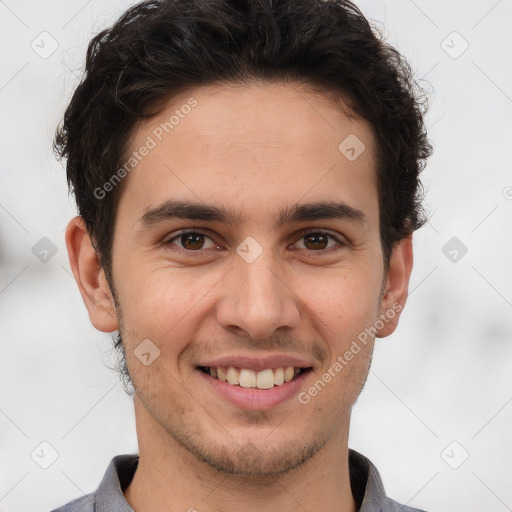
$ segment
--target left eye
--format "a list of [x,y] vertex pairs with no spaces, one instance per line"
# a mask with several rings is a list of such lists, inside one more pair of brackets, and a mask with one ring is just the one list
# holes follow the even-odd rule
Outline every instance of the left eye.
[[317,232],[310,232],[305,234],[301,237],[300,241],[302,241],[303,247],[298,248],[305,249],[315,251],[329,249],[327,248],[333,247],[328,245],[330,241],[334,241],[336,243],[333,245],[343,245],[334,235],[324,232],[319,231]]

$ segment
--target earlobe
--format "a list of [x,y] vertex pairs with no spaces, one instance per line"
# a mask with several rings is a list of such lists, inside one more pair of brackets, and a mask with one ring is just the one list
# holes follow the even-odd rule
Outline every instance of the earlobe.
[[376,337],[386,337],[393,333],[398,324],[399,317],[405,305],[408,293],[408,286],[413,264],[412,236],[410,235],[396,243],[390,259],[389,269],[387,273],[383,296],[381,301],[380,318],[384,326],[377,333]]
[[112,332],[118,329],[118,325],[113,298],[97,254],[93,246],[82,217],[77,216],[70,221],[66,229],[65,239],[71,268],[88,311],[91,322],[98,330],[105,332]]

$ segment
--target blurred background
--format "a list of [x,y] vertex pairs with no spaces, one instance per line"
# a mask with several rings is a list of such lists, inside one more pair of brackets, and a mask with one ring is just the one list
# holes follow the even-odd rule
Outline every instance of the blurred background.
[[[381,472],[387,493],[401,503],[436,512],[512,511],[512,270],[512,134],[511,1],[446,1],[406,0],[390,2],[364,0],[357,3],[363,12],[410,61],[418,79],[431,93],[427,124],[435,152],[423,175],[430,222],[415,234],[415,263],[408,302],[395,335],[377,341],[371,373],[353,413],[350,446],[368,456]],[[110,366],[115,365],[111,336],[96,331],[90,323],[69,266],[64,240],[64,228],[75,213],[74,200],[68,196],[64,168],[52,157],[51,138],[82,72],[87,44],[93,35],[112,23],[133,2],[89,0],[48,1],[0,0],[0,138],[2,142],[0,202],[0,512],[47,511],[96,489],[113,455],[138,452],[132,404]]]

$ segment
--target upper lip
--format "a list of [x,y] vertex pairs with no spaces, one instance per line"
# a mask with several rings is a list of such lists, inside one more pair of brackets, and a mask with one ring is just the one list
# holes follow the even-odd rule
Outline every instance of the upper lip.
[[281,354],[271,355],[257,357],[253,356],[235,355],[228,355],[209,360],[205,360],[197,365],[204,367],[232,367],[246,369],[250,369],[254,371],[261,371],[267,369],[273,369],[283,367],[308,368],[313,366],[311,363],[299,357]]

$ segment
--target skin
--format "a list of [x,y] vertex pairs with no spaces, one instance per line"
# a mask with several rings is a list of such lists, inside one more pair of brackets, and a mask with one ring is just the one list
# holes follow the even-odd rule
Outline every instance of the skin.
[[[161,115],[135,128],[130,144],[130,153],[143,145],[153,130],[192,96],[198,105],[129,173],[119,204],[113,243],[113,282],[117,305],[81,218],[75,217],[67,228],[66,239],[72,268],[94,327],[107,333],[120,329],[135,390],[134,402],[140,458],[139,467],[124,497],[137,512],[175,510],[228,511],[294,510],[356,511],[348,477],[348,440],[350,413],[368,373],[374,339],[370,339],[344,368],[306,405],[295,396],[274,407],[256,411],[233,406],[213,392],[196,370],[199,359],[242,352],[257,357],[280,353],[302,357],[313,366],[299,390],[307,390],[348,350],[356,336],[398,304],[404,307],[412,264],[412,241],[408,237],[397,244],[385,273],[379,234],[379,214],[374,143],[370,127],[362,120],[347,116],[329,97],[293,84],[253,84],[249,86],[211,86],[192,89],[174,98]],[[173,198],[229,208],[239,216],[237,224],[172,218],[144,227],[139,221],[145,212]],[[341,200],[364,214],[364,222],[347,219],[319,219],[274,225],[275,213],[294,204]],[[355,161],[349,161],[337,148],[349,134],[356,134],[367,148]],[[147,367],[134,356],[134,349],[147,338],[160,350],[160,355]],[[236,248],[250,235],[264,251],[250,264],[237,254]],[[205,235],[188,244],[175,235],[191,227]],[[389,336],[398,324],[398,312],[378,330],[377,337]],[[304,234],[325,230],[344,243],[323,237],[315,240]]]

